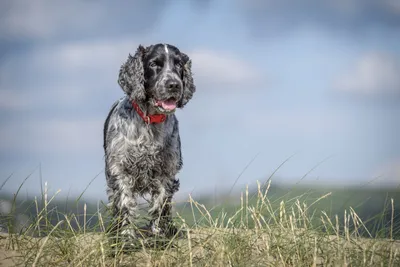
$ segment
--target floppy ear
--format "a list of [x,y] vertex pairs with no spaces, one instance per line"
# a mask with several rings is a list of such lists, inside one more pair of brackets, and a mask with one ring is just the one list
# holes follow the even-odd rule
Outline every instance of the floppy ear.
[[145,48],[141,45],[139,45],[138,49],[133,57],[129,54],[127,61],[121,66],[119,74],[118,82],[121,87],[126,94],[131,97],[132,100],[139,102],[145,100],[146,97],[144,85],[144,78],[143,57],[145,52]]
[[192,97],[196,90],[196,88],[194,84],[193,75],[191,69],[191,61],[189,57],[185,54],[181,53],[184,64],[183,69],[183,95],[179,102],[178,101],[178,106],[179,108],[183,108]]

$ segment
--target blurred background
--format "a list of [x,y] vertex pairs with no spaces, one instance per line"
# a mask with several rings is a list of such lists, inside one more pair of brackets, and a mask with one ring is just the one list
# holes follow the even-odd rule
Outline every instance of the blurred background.
[[242,190],[246,184],[254,186],[257,180],[264,181],[287,159],[272,178],[272,183],[289,185],[299,183],[306,186],[363,187],[398,188],[400,181],[400,1],[396,0],[277,1],[245,0],[174,0],[92,1],[8,0],[0,3],[0,182],[10,178],[1,190],[3,195],[15,192],[27,176],[31,174],[21,190],[22,195],[33,196],[41,194],[40,176],[53,191],[60,189],[62,195],[78,196],[90,184],[85,193],[86,198],[105,200],[104,155],[102,144],[102,127],[112,103],[124,95],[117,83],[119,67],[139,44],[170,43],[192,57],[197,92],[184,110],[177,111],[183,148],[184,168],[179,174],[181,189],[177,195],[178,199],[209,193],[216,195],[233,189]]

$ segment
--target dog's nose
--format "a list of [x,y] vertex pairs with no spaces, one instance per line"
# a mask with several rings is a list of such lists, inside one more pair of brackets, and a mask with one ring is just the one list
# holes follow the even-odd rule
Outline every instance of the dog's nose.
[[166,88],[170,91],[174,91],[180,89],[180,83],[175,79],[168,79],[165,84]]

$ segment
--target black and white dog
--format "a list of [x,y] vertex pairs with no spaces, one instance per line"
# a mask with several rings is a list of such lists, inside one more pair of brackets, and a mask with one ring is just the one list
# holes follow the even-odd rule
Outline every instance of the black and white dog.
[[127,95],[113,105],[105,122],[104,129],[105,170],[109,205],[115,218],[119,218],[118,229],[122,229],[121,234],[130,237],[136,237],[135,230],[131,227],[137,216],[137,198],[150,193],[151,199],[149,212],[151,216],[150,229],[155,234],[171,235],[176,233],[177,229],[171,224],[171,200],[174,194],[179,188],[179,181],[174,177],[182,167],[181,145],[178,126],[178,121],[174,113],[177,108],[183,108],[192,97],[196,89],[193,80],[191,69],[191,61],[187,55],[181,52],[174,46],[166,44],[157,44],[147,47],[139,46],[134,56],[129,55],[127,60],[120,68],[118,83]]

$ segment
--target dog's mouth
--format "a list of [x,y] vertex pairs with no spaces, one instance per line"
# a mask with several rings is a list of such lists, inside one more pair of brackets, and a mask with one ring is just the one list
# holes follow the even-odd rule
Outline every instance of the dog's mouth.
[[163,100],[155,100],[154,106],[161,112],[165,113],[169,113],[174,112],[177,106],[177,100],[174,98],[173,97]]

